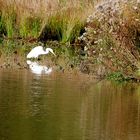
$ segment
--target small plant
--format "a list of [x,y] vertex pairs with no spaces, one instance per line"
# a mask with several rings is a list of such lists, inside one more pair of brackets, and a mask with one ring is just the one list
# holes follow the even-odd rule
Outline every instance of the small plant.
[[107,77],[108,80],[111,80],[120,82],[129,81],[130,79],[130,78],[123,75],[123,73],[119,72],[116,72],[109,74]]

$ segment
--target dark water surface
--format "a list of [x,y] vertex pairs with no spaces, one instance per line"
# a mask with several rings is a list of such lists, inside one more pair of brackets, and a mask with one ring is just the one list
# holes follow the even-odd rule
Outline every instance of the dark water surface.
[[140,86],[137,84],[128,83],[126,84],[121,84],[113,83],[105,81],[97,82],[90,80],[86,77],[79,74],[73,73],[71,74],[59,72],[58,73],[54,72],[49,75],[37,75],[32,73],[27,70],[0,70],[0,140],[140,140]]

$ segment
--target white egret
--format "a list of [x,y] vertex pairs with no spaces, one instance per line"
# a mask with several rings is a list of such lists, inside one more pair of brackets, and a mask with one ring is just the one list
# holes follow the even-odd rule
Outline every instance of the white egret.
[[51,67],[49,68],[46,66],[40,65],[36,62],[33,62],[29,60],[27,60],[27,65],[28,63],[30,70],[31,68],[31,72],[39,75],[44,74],[50,74],[52,72],[52,68]]
[[27,58],[37,58],[40,56],[38,55],[48,54],[50,52],[55,55],[55,54],[51,48],[46,48],[46,50],[44,50],[42,46],[38,46],[34,48],[27,54]]

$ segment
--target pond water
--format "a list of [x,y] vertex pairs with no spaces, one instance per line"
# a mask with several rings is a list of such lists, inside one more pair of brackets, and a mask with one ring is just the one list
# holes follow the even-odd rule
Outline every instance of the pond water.
[[126,83],[119,84],[117,83],[112,83],[108,81],[95,81],[90,77],[80,74],[76,72],[69,73],[65,72],[53,72],[49,74],[41,74],[39,75],[29,70],[12,70],[1,69],[0,72],[0,140],[140,140],[140,87],[138,84]]

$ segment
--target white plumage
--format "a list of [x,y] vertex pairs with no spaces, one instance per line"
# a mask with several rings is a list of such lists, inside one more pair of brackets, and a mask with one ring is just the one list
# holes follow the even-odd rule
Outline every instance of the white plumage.
[[46,48],[46,50],[44,50],[42,46],[38,46],[34,48],[27,54],[27,58],[37,58],[40,56],[38,55],[48,54],[50,52],[55,55],[55,54],[51,48]]
[[52,68],[50,66],[50,68],[46,66],[40,65],[36,62],[33,62],[29,60],[27,60],[27,65],[28,63],[30,70],[31,68],[32,73],[39,74],[37,75],[46,74],[50,74],[52,72]]

